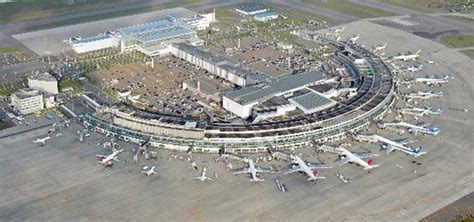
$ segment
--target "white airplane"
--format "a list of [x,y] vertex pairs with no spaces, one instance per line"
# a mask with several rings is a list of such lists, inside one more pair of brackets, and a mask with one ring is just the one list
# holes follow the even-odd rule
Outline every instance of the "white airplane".
[[417,72],[422,70],[423,69],[423,65],[421,64],[417,64],[419,65],[414,65],[407,67],[407,71],[413,72]]
[[41,146],[45,145],[46,140],[47,140],[51,139],[50,136],[46,136],[48,137],[41,138],[37,138],[37,139],[33,141],[34,144],[41,143]]
[[360,34],[357,34],[357,35],[350,37],[349,36],[348,42],[353,43],[351,44],[355,44],[355,42],[360,38]]
[[440,78],[417,78],[416,77],[415,82],[420,83],[424,83],[430,86],[437,84],[440,86],[443,84],[445,84],[449,83],[449,79],[454,79],[448,75],[444,76],[446,77]]
[[441,130],[437,127],[427,128],[426,127],[431,124],[426,124],[416,125],[404,122],[394,122],[390,123],[385,123],[379,124],[379,127],[384,128],[388,126],[404,127],[408,129],[409,132],[415,134],[416,136],[418,132],[429,135],[436,136],[440,131]]
[[345,26],[342,26],[342,27],[338,29],[338,28],[333,29],[333,32],[336,34],[338,34],[342,32],[343,30],[344,32]]
[[439,98],[444,96],[444,94],[442,91],[435,93],[431,91],[427,91],[425,92],[415,92],[406,94],[403,96],[407,99],[424,99],[435,98]]
[[374,49],[371,51],[376,52],[383,50],[387,47],[388,43],[384,43],[383,45],[378,45],[372,48]]
[[271,169],[267,169],[259,167],[256,167],[252,159],[250,158],[243,158],[243,161],[248,163],[248,168],[244,168],[236,171],[232,174],[237,175],[244,174],[246,173],[251,174],[252,178],[251,177],[250,181],[260,182],[258,181],[264,181],[264,179],[259,178],[257,175],[257,173],[273,173],[275,172]]
[[147,167],[149,166],[145,166],[145,168],[144,166],[141,172],[145,174],[147,176],[149,176],[153,174],[157,174],[157,172],[155,170],[155,166],[153,166],[150,168]]
[[100,158],[98,158],[98,162],[102,164],[102,165],[106,165],[108,166],[112,165],[112,160],[116,161],[120,161],[119,160],[117,157],[118,154],[124,151],[122,150],[124,149],[119,149],[121,150],[115,150],[109,155],[95,155]]
[[421,50],[419,50],[414,54],[404,54],[396,56],[393,57],[394,60],[400,60],[404,61],[411,60],[416,60],[421,54]]
[[358,135],[357,134],[356,139],[362,141],[375,142],[379,142],[383,143],[382,148],[386,149],[386,154],[389,155],[392,151],[397,150],[413,156],[416,158],[426,153],[427,152],[422,152],[422,147],[413,148],[411,147],[406,146],[406,144],[410,143],[412,141],[403,141],[399,142],[390,140],[378,135]]
[[206,174],[207,168],[205,167],[204,166],[201,174],[202,175],[194,177],[194,180],[201,180],[199,181],[204,182],[206,180],[212,180],[212,178],[206,176]]
[[398,111],[400,114],[407,115],[421,116],[430,115],[439,115],[443,112],[442,111],[440,108],[436,109],[436,110],[430,107],[424,108],[419,108],[415,107],[413,108],[402,108],[398,109]]
[[367,162],[362,159],[367,158],[378,156],[377,154],[367,153],[353,153],[342,147],[337,148],[341,150],[341,155],[340,153],[341,159],[339,165],[342,166],[350,162],[356,163],[365,168],[363,169],[365,170],[369,170],[375,168],[380,166],[378,165],[372,165],[373,161],[374,160],[370,159]]
[[290,158],[292,162],[298,165],[293,167],[283,174],[285,174],[286,175],[292,173],[298,172],[302,172],[306,174],[308,177],[307,181],[310,181],[320,179],[325,179],[325,177],[321,176],[317,176],[317,169],[328,168],[333,168],[329,166],[323,166],[320,164],[307,163],[298,156],[296,155],[290,155]]

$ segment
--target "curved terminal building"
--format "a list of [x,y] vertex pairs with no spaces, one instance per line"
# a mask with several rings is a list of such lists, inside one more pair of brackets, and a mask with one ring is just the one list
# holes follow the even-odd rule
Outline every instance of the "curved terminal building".
[[[84,123],[87,127],[110,136],[114,136],[126,141],[141,143],[148,141],[154,146],[162,148],[184,151],[191,149],[196,152],[218,152],[225,149],[226,152],[242,153],[265,152],[270,147],[277,149],[291,149],[305,146],[314,141],[324,141],[340,137],[367,124],[390,107],[395,98],[394,91],[394,83],[390,71],[381,59],[366,49],[353,45],[348,45],[326,39],[320,39],[329,44],[335,49],[335,59],[341,63],[351,76],[353,83],[352,89],[343,89],[351,91],[351,96],[344,100],[333,100],[314,89],[319,85],[332,80],[323,73],[318,71],[310,71],[293,75],[289,75],[274,81],[270,85],[263,87],[252,85],[224,94],[222,98],[222,106],[236,116],[243,118],[255,116],[254,122],[241,121],[232,123],[209,121],[202,121],[151,113],[133,107],[105,108],[97,106],[97,113],[84,115]],[[260,105],[277,96],[283,96],[293,94],[282,106],[268,107]],[[296,108],[300,110],[298,115],[293,115],[285,120],[259,121],[271,116],[287,112]],[[259,111],[267,109],[272,111],[256,115]],[[293,95],[296,91],[303,89],[304,93]]]

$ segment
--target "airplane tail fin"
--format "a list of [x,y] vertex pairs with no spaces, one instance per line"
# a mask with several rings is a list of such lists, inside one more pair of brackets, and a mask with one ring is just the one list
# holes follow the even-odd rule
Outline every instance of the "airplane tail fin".
[[253,178],[251,179],[250,180],[250,181],[255,182],[262,182],[266,180],[259,178],[254,178],[256,179]]
[[415,55],[420,56],[421,54],[421,50],[417,50],[419,51],[416,51]]
[[369,159],[368,161],[367,159],[367,164],[370,166],[372,166],[373,162],[373,159]]
[[384,43],[383,47],[387,47],[388,43],[386,43],[388,42]]

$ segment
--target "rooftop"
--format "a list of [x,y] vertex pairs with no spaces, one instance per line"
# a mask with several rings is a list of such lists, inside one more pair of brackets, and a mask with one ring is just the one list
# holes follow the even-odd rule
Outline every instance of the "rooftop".
[[325,76],[321,73],[317,71],[310,71],[302,73],[293,75],[288,75],[280,78],[271,84],[265,87],[260,88],[256,86],[252,86],[248,87],[228,93],[225,96],[243,105],[265,100],[278,94],[282,94],[315,82],[321,80],[325,79]]
[[292,101],[301,107],[304,108],[304,112],[309,111],[316,109],[320,107],[323,107],[332,103],[336,103],[334,101],[314,92],[309,92],[307,93],[290,99],[290,101]]
[[248,4],[243,4],[238,6],[237,9],[245,12],[249,13],[262,10],[266,10],[267,8],[260,4],[256,4],[250,3]]
[[109,34],[99,34],[97,35],[88,37],[78,38],[72,38],[71,43],[74,44],[78,44],[91,42],[98,41],[106,39],[111,38],[111,35]]
[[274,12],[262,12],[264,13],[259,13],[254,16],[258,18],[263,18],[268,17],[277,16],[278,14]]
[[125,35],[142,42],[146,42],[159,40],[184,35],[191,34],[195,32],[188,26],[184,24],[173,22],[168,19],[163,20],[130,26],[118,29],[121,34]]
[[57,83],[57,79],[51,75],[47,72],[41,72],[43,73],[39,73],[29,76],[29,79],[35,80],[46,81],[56,81]]

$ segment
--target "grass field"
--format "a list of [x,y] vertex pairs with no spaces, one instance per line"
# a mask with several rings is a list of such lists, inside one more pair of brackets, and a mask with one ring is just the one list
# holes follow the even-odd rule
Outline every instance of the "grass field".
[[470,24],[474,25],[474,19],[462,16],[451,15],[447,15],[443,17],[447,17],[447,18],[456,20],[464,22],[468,24]]
[[60,0],[17,0],[13,2],[2,4],[0,8],[0,22],[15,22],[31,20],[53,16],[94,10],[108,8],[113,5],[129,3],[146,2],[145,0],[76,0],[75,4],[69,5],[65,3],[68,1]]
[[16,87],[10,86],[3,86],[5,87],[0,87],[0,96],[6,96],[10,95],[16,91],[17,89]]
[[15,54],[20,57],[29,57],[32,55],[29,53],[24,51],[24,50],[17,48],[10,48],[0,47],[0,54],[10,53]]
[[120,11],[93,16],[82,17],[78,18],[65,20],[58,22],[51,23],[34,27],[26,30],[28,31],[32,31],[57,27],[94,21],[113,18],[118,17],[125,16],[142,13],[154,11],[181,6],[181,5],[186,4],[198,3],[201,0],[179,0],[168,3],[166,3],[151,7],[140,8],[128,10]]
[[62,92],[65,88],[72,87],[76,92],[79,91],[79,92],[84,90],[84,86],[79,82],[75,80],[64,78],[59,81],[59,91]]
[[456,5],[464,3],[465,3],[469,0],[378,0],[378,1],[408,8],[423,12],[430,13],[440,12],[443,11],[443,7],[447,5]]
[[268,4],[268,3],[264,5],[271,10],[281,14],[289,18],[286,19],[287,22],[296,24],[308,21],[309,20],[317,20],[321,22],[324,21],[327,23],[334,23],[334,20],[330,18],[322,16],[316,16],[312,14],[306,14],[306,12],[299,12],[301,11],[296,12],[289,9],[283,6],[276,4]]
[[454,48],[473,47],[474,45],[474,35],[450,35],[452,36],[447,36],[443,38],[443,42],[449,46]]
[[349,15],[355,16],[361,18],[367,18],[382,17],[395,16],[396,14],[378,9],[369,7],[362,5],[350,2],[346,0],[332,0],[328,1],[322,0],[304,0],[305,2],[313,4],[336,11]]

